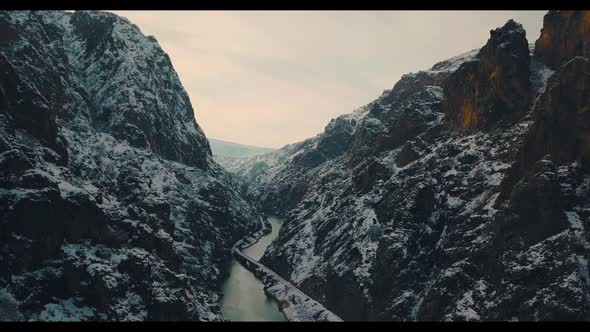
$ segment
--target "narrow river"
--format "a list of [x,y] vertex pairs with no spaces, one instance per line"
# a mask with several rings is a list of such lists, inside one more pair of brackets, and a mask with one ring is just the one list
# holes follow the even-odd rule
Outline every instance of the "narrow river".
[[[222,292],[223,296],[221,304],[223,314],[225,319],[231,321],[286,321],[285,315],[279,311],[277,302],[265,294],[263,285],[251,272],[247,270],[238,262],[234,259],[231,264],[229,277],[222,287]],[[264,236],[255,244],[243,251],[243,253],[256,260],[260,259],[266,249],[278,235],[282,220],[272,216],[268,218],[272,227],[272,232]]]

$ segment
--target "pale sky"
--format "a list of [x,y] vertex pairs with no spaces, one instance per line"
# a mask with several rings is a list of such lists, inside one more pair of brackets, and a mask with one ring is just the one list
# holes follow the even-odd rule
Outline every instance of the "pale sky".
[[245,144],[276,148],[319,134],[333,117],[348,113],[378,97],[386,89],[390,89],[403,74],[427,69],[437,62],[483,46],[489,37],[489,31],[502,25],[511,17],[526,28],[528,41],[533,42],[539,37],[544,11],[283,11],[114,11],[134,22],[147,35],[153,35],[168,54],[193,104],[196,119],[208,137]]

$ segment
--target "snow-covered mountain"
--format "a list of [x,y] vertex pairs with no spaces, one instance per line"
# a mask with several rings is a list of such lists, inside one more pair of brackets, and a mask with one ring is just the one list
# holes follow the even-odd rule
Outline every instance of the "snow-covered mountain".
[[590,11],[551,11],[545,16],[540,38],[531,46],[521,25],[511,20],[493,31],[483,47],[436,64],[428,70],[407,74],[373,101],[351,113],[332,120],[320,135],[225,165],[236,174],[230,174],[213,159],[209,142],[196,122],[191,104],[168,57],[152,36],[144,36],[137,27],[124,18],[106,12],[0,12],[0,320],[221,320],[219,286],[228,266],[231,246],[239,239],[258,230],[258,209],[286,217],[277,239],[260,260],[345,320],[590,320],[590,232]]
[[105,12],[0,12],[0,208],[0,310],[4,320],[220,320],[219,293],[220,279],[226,271],[232,245],[240,238],[258,228],[258,214],[239,194],[236,181],[212,160],[208,140],[195,120],[191,103],[167,55],[153,36],[144,36],[137,27],[124,18]]
[[590,278],[588,273],[590,212],[590,112],[590,46],[589,12],[551,11],[544,17],[544,28],[534,46],[529,45],[523,26],[511,20],[492,32],[484,47],[436,64],[431,69],[403,76],[392,88],[359,110],[332,120],[320,135],[250,159],[234,169],[249,182],[249,195],[263,210],[286,216],[278,237],[261,261],[346,320],[590,320]]
[[237,166],[242,164],[244,160],[250,159],[254,156],[277,150],[272,148],[261,147],[241,144],[215,139],[209,139],[213,159],[225,168],[231,171]]

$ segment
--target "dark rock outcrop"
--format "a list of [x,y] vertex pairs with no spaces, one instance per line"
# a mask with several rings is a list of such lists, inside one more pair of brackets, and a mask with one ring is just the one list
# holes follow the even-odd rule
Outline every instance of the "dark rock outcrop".
[[551,155],[553,161],[558,165],[564,165],[578,160],[586,170],[590,170],[590,59],[582,57],[576,57],[561,66],[549,80],[544,93],[537,102],[533,117],[534,121],[520,150],[515,161],[503,182],[500,197],[501,201],[505,199],[515,183],[533,168],[534,164],[546,155]]
[[553,76],[549,81],[545,93],[538,102],[534,117],[534,123],[530,130],[523,152],[523,166],[526,170],[536,161],[546,154],[550,154],[555,162],[560,165],[576,160],[581,162],[590,171],[590,58],[575,57],[563,65]]
[[503,27],[490,31],[490,38],[485,46],[480,50],[475,59],[462,65],[445,83],[442,109],[446,116],[446,123],[451,129],[464,132],[482,129],[488,129],[502,119],[509,119],[516,120],[524,114],[530,101],[529,73],[530,63],[529,47],[523,27],[510,19]]
[[556,168],[549,155],[544,159],[537,161],[531,172],[517,183],[513,189],[507,202],[508,207],[504,209],[503,213],[514,216],[505,220],[500,224],[500,232],[504,237],[501,242],[505,247],[518,246],[529,247],[566,229],[568,225],[564,212],[564,203],[560,191],[560,186]]
[[541,31],[541,35],[535,44],[534,57],[551,68],[556,69],[566,62],[577,56],[590,57],[590,11],[577,11],[567,10],[565,11],[550,11],[544,16],[543,27]]

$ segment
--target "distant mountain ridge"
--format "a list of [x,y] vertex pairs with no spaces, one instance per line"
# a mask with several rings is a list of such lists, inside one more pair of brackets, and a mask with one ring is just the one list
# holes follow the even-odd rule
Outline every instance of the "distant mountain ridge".
[[232,169],[244,160],[259,155],[275,151],[278,149],[271,148],[248,145],[236,143],[218,139],[209,138],[209,142],[211,149],[213,159],[230,171]]

